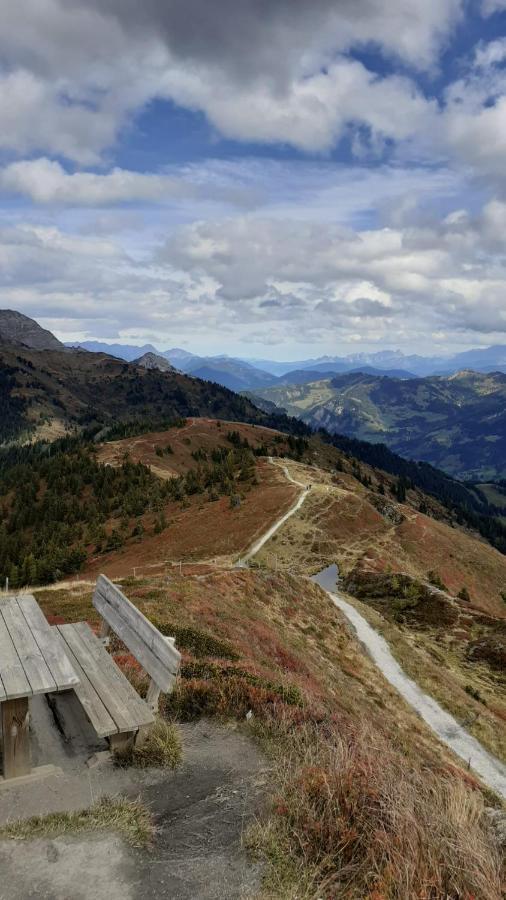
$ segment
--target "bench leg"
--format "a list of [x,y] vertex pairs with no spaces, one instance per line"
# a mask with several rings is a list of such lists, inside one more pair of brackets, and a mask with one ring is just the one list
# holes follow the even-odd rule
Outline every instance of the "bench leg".
[[151,731],[152,731],[153,725],[146,726],[141,726],[138,731],[135,737],[135,747],[140,748],[144,745]]
[[159,707],[159,699],[161,691],[155,681],[151,679],[148,689],[145,701],[150,708],[154,713],[158,713]]
[[134,746],[136,732],[132,731],[131,732],[127,732],[111,735],[109,739],[111,752],[120,756],[131,752]]
[[29,712],[28,697],[6,701],[1,704],[1,715],[3,739],[3,773],[5,780],[31,773],[31,763],[29,729]]

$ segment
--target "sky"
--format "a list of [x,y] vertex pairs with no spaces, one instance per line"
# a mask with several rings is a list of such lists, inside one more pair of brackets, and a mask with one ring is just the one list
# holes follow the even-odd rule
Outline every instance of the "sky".
[[442,354],[506,341],[506,0],[241,0],[0,0],[0,305],[32,316],[64,341],[99,340],[182,348],[198,353],[288,360],[396,348],[408,353]]

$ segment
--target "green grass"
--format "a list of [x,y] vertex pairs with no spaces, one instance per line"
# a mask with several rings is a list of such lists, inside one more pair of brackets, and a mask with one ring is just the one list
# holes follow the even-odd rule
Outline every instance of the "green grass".
[[145,806],[138,800],[130,800],[120,797],[104,797],[88,808],[72,812],[58,812],[16,821],[0,828],[0,838],[8,838],[16,840],[23,840],[105,830],[118,832],[133,847],[147,847],[151,843],[154,831],[151,816]]

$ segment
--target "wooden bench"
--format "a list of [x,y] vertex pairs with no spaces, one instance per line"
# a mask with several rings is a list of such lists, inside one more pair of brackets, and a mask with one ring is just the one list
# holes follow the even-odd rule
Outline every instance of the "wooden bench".
[[[100,738],[108,738],[112,751],[121,751],[144,737],[153,723],[160,694],[171,692],[182,657],[174,645],[174,639],[163,636],[108,578],[102,575],[98,578],[93,598],[93,604],[102,617],[101,636],[97,637],[86,622],[53,626],[57,630],[62,647],[81,682],[73,689],[87,718]],[[111,630],[117,635],[151,678],[146,700],[140,697],[107,651],[108,635]]]

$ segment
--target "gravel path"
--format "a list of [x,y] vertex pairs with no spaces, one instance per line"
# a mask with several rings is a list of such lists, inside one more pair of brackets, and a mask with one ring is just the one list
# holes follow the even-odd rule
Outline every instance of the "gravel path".
[[342,598],[335,590],[337,575],[337,565],[328,567],[312,579],[326,590],[333,602],[344,614],[353,627],[359,639],[366,648],[373,660],[385,677],[420,715],[438,736],[447,745],[475,771],[486,785],[506,800],[506,766],[498,759],[491,754],[430,696],[425,693],[413,680],[409,678],[394,658],[385,639],[376,632],[356,608]]

